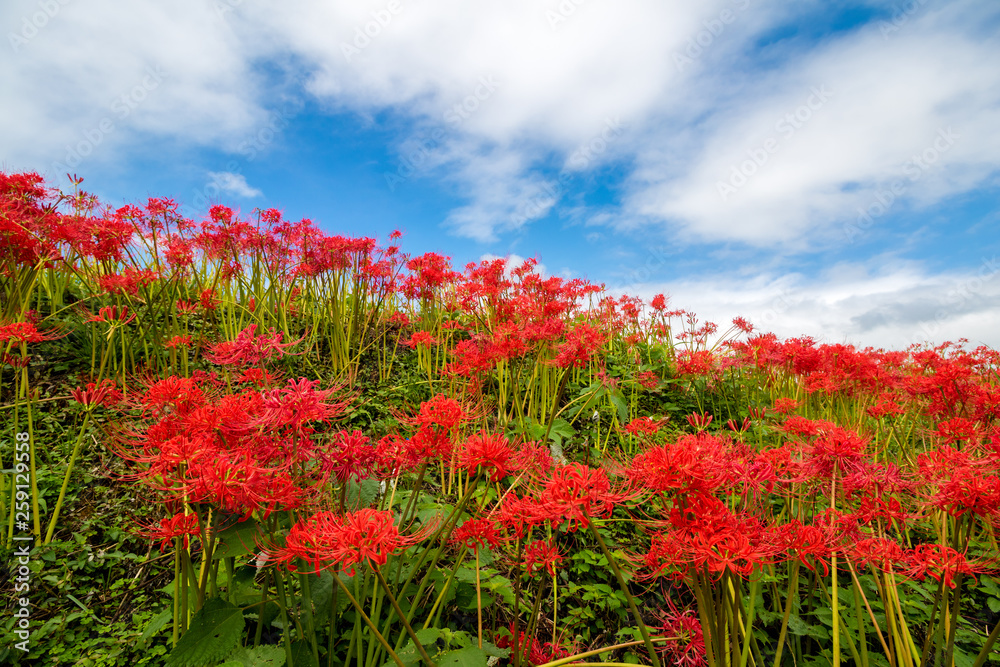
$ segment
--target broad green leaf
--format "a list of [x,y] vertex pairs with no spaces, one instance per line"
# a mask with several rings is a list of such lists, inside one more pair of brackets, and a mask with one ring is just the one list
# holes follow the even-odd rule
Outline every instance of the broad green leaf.
[[239,647],[227,656],[227,660],[243,667],[281,667],[286,664],[286,655],[283,647],[271,645],[263,645],[256,648]]
[[166,663],[166,667],[198,667],[215,664],[229,654],[239,641],[244,625],[242,610],[228,602],[219,598],[212,598],[193,616],[189,630],[183,636],[170,654]]
[[255,552],[258,539],[261,535],[260,531],[255,520],[250,519],[246,521],[235,523],[219,533],[213,557],[213,561],[225,557],[240,557]]
[[435,660],[439,667],[484,667],[487,665],[488,655],[484,650],[473,647],[469,647],[447,653],[439,659]]

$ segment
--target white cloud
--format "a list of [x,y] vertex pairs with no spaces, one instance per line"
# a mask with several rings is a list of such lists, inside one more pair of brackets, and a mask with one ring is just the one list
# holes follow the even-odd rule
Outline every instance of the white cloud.
[[933,274],[918,264],[879,259],[862,264],[843,264],[832,267],[816,279],[798,274],[759,273],[752,278],[734,275],[718,275],[699,280],[682,280],[665,283],[636,283],[613,290],[649,299],[660,292],[671,296],[670,307],[691,310],[703,321],[715,321],[723,331],[735,316],[746,317],[759,331],[776,333],[781,338],[808,335],[822,342],[901,349],[913,343],[955,341],[964,337],[974,343],[1000,348],[1000,257],[983,257],[979,265],[965,271]]
[[244,175],[225,172],[208,172],[210,179],[210,183],[221,191],[243,198],[251,198],[258,197],[263,195],[262,191],[256,188],[249,186]]

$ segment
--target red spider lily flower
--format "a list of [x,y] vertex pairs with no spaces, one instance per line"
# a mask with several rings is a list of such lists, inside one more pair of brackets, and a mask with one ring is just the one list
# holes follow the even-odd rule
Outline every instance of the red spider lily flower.
[[701,433],[694,435],[683,435],[674,442],[656,446],[634,457],[632,462],[625,474],[636,485],[655,491],[674,491],[680,493],[708,493],[729,482],[732,477],[732,469],[729,463],[730,440]]
[[582,323],[567,333],[565,342],[559,345],[556,357],[551,361],[552,365],[562,368],[582,368],[586,367],[591,358],[604,343],[606,337],[599,329],[587,323]]
[[886,572],[890,571],[904,560],[904,552],[901,546],[893,540],[880,537],[872,537],[851,543],[847,549],[847,555],[856,565],[859,569],[871,566]]
[[31,355],[25,355],[23,356],[4,353],[0,358],[0,363],[11,365],[14,369],[22,369],[27,367],[30,365]]
[[690,425],[698,431],[704,431],[713,420],[713,415],[702,413],[693,413],[687,416],[687,420]]
[[625,430],[634,436],[650,436],[658,432],[667,422],[670,418],[663,418],[656,420],[644,416],[634,419],[624,426]]
[[202,308],[206,310],[215,310],[219,304],[219,302],[214,289],[209,288],[202,291],[200,295],[200,303]]
[[159,415],[167,413],[186,414],[194,409],[203,405],[206,399],[196,380],[192,378],[180,378],[173,375],[148,385],[140,400],[144,414],[151,411]]
[[419,414],[411,421],[418,426],[434,426],[444,430],[450,430],[461,423],[468,419],[469,415],[462,407],[461,403],[455,399],[450,398],[443,394],[439,394],[421,404]]
[[429,332],[423,331],[419,331],[413,333],[410,339],[402,342],[402,344],[412,349],[419,347],[417,346],[429,347],[438,344],[438,342]]
[[788,414],[794,411],[800,404],[795,398],[779,398],[775,400],[774,411],[780,414]]
[[109,323],[123,325],[131,322],[136,319],[135,314],[130,314],[128,308],[124,306],[119,309],[118,306],[107,306],[99,309],[98,315],[91,314],[84,322],[92,322]]
[[325,422],[342,414],[348,402],[327,402],[330,396],[334,393],[335,389],[318,390],[319,381],[300,378],[299,381],[289,380],[285,388],[268,390],[262,393],[261,413],[255,420],[256,425],[272,428],[286,426],[301,431],[306,423],[316,421]]
[[864,463],[865,451],[869,440],[850,430],[838,427],[822,431],[811,443],[806,461],[806,467],[809,472],[819,477],[830,478],[836,470],[843,474],[849,473],[857,469]]
[[163,343],[165,348],[171,349],[179,347],[186,348],[190,348],[193,344],[193,339],[191,335],[175,335]]
[[224,341],[210,347],[206,355],[209,361],[215,364],[220,365],[254,366],[290,354],[286,349],[300,342],[305,338],[282,344],[283,333],[272,329],[269,335],[256,335],[257,325],[252,323],[245,329],[239,332],[234,341]]
[[659,386],[660,378],[654,371],[644,371],[636,374],[635,378],[638,383],[646,389],[653,390]]
[[490,482],[497,482],[509,474],[509,464],[514,452],[508,439],[503,434],[490,434],[484,430],[467,438],[459,455],[459,465],[468,471],[470,476],[475,474],[478,469],[486,475]]
[[535,441],[528,441],[522,443],[511,457],[508,467],[511,473],[529,472],[539,475],[545,475],[552,469],[554,462],[550,449]]
[[270,373],[266,369],[258,368],[250,368],[243,371],[239,377],[235,381],[238,383],[251,383],[258,387],[268,387],[281,377]]
[[875,419],[880,419],[890,416],[895,416],[903,414],[904,410],[893,398],[891,394],[886,394],[879,397],[875,404],[866,408],[867,414]]
[[34,322],[22,321],[0,326],[0,343],[5,343],[11,341],[17,344],[24,343],[38,343],[51,340],[56,340],[62,336],[57,335],[57,330],[39,331]]
[[528,544],[524,548],[523,561],[522,565],[529,576],[543,569],[551,576],[555,576],[555,568],[562,563],[562,557],[554,544],[545,541],[537,540]]
[[972,474],[964,474],[942,482],[938,490],[929,499],[929,504],[954,517],[961,517],[967,513],[982,517],[991,517],[1000,515],[1000,477]]
[[194,314],[197,310],[197,306],[188,301],[182,300],[178,300],[176,303],[176,310],[179,315],[189,315]]
[[641,493],[629,487],[614,489],[603,469],[592,469],[578,463],[572,463],[555,469],[538,494],[536,512],[554,526],[567,522],[566,529],[570,532],[589,526],[590,519],[601,518],[610,514],[615,505],[635,498]]
[[748,408],[748,413],[750,418],[754,420],[760,421],[764,419],[768,411],[768,408],[762,407],[753,406]]
[[737,317],[732,320],[734,327],[744,333],[749,334],[753,333],[754,327],[749,321],[742,317]]
[[88,407],[96,405],[102,405],[109,408],[122,400],[122,394],[117,390],[115,382],[106,378],[98,383],[87,383],[86,388],[77,388],[71,391],[74,400],[83,405]]
[[674,608],[665,616],[662,625],[653,627],[658,633],[668,640],[656,648],[661,657],[662,664],[683,667],[701,667],[707,663],[703,633],[700,620],[695,612],[689,609],[682,612]]
[[327,466],[333,473],[339,482],[343,483],[351,479],[360,480],[373,476],[377,458],[377,453],[369,438],[358,429],[351,432],[340,431],[333,436],[333,450],[329,455],[329,462]]
[[330,512],[321,512],[299,522],[290,529],[285,546],[275,552],[275,562],[285,564],[290,571],[296,571],[295,560],[302,559],[311,565],[316,573],[328,567],[334,567],[353,575],[353,565],[365,564],[373,568],[385,565],[389,556],[399,549],[404,549],[423,540],[427,536],[423,533],[406,536],[400,534],[390,512],[367,508],[343,516]]
[[196,536],[200,534],[197,515],[193,513],[186,514],[179,513],[171,517],[162,519],[159,523],[148,526],[140,534],[152,540],[162,540],[160,545],[161,553],[172,544],[174,539],[183,536],[185,550],[189,547],[190,536]]
[[904,571],[906,575],[922,581],[928,575],[952,589],[957,588],[954,580],[955,576],[964,575],[975,576],[975,571],[972,565],[968,562],[963,554],[947,546],[938,544],[919,544],[904,554],[904,560],[906,567]]
[[520,630],[515,637],[513,621],[506,629],[509,634],[503,635],[497,634],[495,638],[495,645],[499,648],[510,648],[515,652],[519,652],[522,656],[521,664],[527,664],[532,666],[540,665],[570,656],[569,651],[553,643],[547,642],[542,644],[534,637],[529,637]]
[[732,419],[727,420],[727,428],[739,434],[745,433],[750,427],[752,423],[750,417],[745,417],[741,424]]
[[452,532],[450,539],[453,543],[464,545],[476,552],[483,546],[494,547],[500,545],[500,538],[497,532],[495,522],[488,519],[469,519]]
[[666,308],[667,300],[664,294],[656,294],[651,301],[651,305],[654,310],[658,312],[662,311]]
[[980,430],[974,422],[965,418],[956,418],[939,423],[936,430],[936,434],[941,438],[943,443],[949,445],[958,442],[965,442],[970,444],[974,444],[979,442],[981,435]]
[[797,560],[809,569],[814,571],[817,564],[822,567],[824,577],[829,574],[829,560],[835,550],[831,542],[828,532],[817,526],[804,525],[793,519],[790,523],[776,527],[774,532],[775,544],[782,548],[789,560]]

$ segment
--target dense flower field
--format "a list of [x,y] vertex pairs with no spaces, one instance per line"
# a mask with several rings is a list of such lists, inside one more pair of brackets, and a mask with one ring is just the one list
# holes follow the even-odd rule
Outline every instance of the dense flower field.
[[[440,254],[406,255],[396,241],[326,235],[308,220],[288,221],[276,210],[256,211],[246,219],[219,205],[200,223],[184,218],[170,199],[112,209],[85,192],[60,193],[33,174],[0,174],[0,369],[3,434],[0,509],[5,563],[29,534],[36,561],[71,535],[81,477],[77,462],[96,455],[146,519],[132,528],[149,546],[142,566],[163,585],[163,595],[133,632],[131,654],[87,656],[80,664],[257,665],[554,665],[574,664],[733,665],[998,665],[1000,481],[1000,352],[956,344],[888,351],[775,338],[737,317],[725,332],[658,297],[650,301],[609,295],[599,285],[539,275],[532,260],[509,271],[502,259],[455,268]],[[77,622],[87,590],[74,589],[67,601],[25,626],[7,614],[2,659],[38,665],[44,634]],[[38,426],[56,405],[71,405],[76,421],[59,425],[68,450],[58,458],[39,443]],[[39,371],[58,352],[68,357],[60,381],[40,390]]]

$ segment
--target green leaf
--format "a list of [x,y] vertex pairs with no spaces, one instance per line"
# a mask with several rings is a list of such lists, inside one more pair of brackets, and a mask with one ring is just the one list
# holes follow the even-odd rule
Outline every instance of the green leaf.
[[609,399],[616,409],[618,414],[618,419],[620,424],[625,424],[628,420],[628,408],[621,394],[620,390],[616,389],[609,393]]
[[194,615],[190,627],[170,654],[166,663],[166,667],[197,667],[217,663],[233,649],[239,641],[244,625],[244,618],[241,610],[233,604],[219,598],[212,598]]
[[167,623],[173,621],[173,608],[168,608],[152,619],[144,630],[137,643],[137,648],[142,648],[148,640],[154,636],[167,625]]
[[447,653],[435,661],[439,667],[486,667],[488,656],[484,650],[474,647],[470,647]]
[[[554,441],[561,446],[564,440],[570,438],[576,434],[575,430],[564,418],[558,418],[553,421],[551,429],[549,433],[549,439]],[[544,435],[544,430],[542,434]]]
[[286,664],[286,654],[282,647],[271,645],[263,645],[256,648],[239,647],[227,656],[227,660],[241,667],[281,667]]
[[213,557],[213,561],[225,557],[239,557],[255,552],[258,539],[261,535],[260,531],[255,520],[249,518],[247,521],[235,523],[219,533]]

